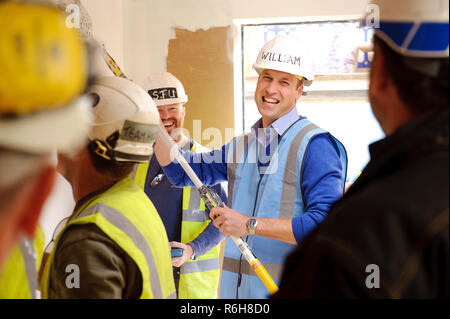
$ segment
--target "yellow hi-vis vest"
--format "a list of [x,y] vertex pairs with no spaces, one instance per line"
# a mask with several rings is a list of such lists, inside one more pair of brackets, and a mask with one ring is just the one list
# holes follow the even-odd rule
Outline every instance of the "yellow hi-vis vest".
[[[136,264],[141,272],[142,282],[142,290],[140,298],[148,299],[152,298],[156,299],[175,298],[176,296],[171,262],[170,249],[164,226],[154,206],[142,190],[128,177],[121,180],[104,192],[91,198],[76,211],[67,224],[57,237],[54,247],[45,266],[41,281],[41,288],[42,298],[48,298],[48,292],[50,281],[49,275],[54,256],[59,240],[66,229],[72,225],[93,223],[98,227],[110,238],[121,247]],[[81,279],[80,285],[84,284]]]
[[[220,263],[219,265],[220,243],[203,255],[193,260],[189,259],[181,266],[178,293],[178,299],[213,299],[217,298],[218,288],[220,277]],[[195,187],[183,187],[182,212],[181,237],[181,242],[185,244],[195,239],[207,226],[210,221],[209,215],[207,214],[205,204],[201,199],[199,193]],[[138,165],[135,175],[135,182],[144,190],[148,170],[149,168],[149,163],[144,163]],[[194,141],[191,151],[207,152],[210,151]]]
[[21,238],[19,243],[12,250],[0,271],[0,299],[39,299],[37,292],[38,287],[37,276],[43,254],[45,238],[42,228],[38,226],[33,240]]

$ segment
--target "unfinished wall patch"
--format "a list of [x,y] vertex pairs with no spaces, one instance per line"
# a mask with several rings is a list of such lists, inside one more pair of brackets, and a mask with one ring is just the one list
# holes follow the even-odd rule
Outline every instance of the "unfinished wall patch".
[[[232,49],[232,27],[215,27],[205,30],[201,29],[194,31],[179,28],[175,29],[176,38],[170,40],[167,61],[167,71],[172,73],[182,82],[190,101],[186,104],[186,112],[185,127],[190,133],[191,137],[197,138],[197,141],[208,147],[220,147],[225,142],[225,129],[234,127],[233,73]],[[201,120],[201,140],[198,140],[199,134],[193,130],[193,120]],[[217,140],[217,136],[213,136],[214,128],[219,130],[222,136],[222,141]]]

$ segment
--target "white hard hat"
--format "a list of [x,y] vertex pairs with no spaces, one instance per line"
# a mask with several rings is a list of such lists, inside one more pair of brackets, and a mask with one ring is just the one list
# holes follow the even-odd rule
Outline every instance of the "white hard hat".
[[449,0],[431,0],[427,1],[419,0],[376,0],[371,3],[377,5],[379,10],[380,20],[379,28],[376,29],[375,33],[394,50],[403,55],[415,57],[424,57],[437,58],[449,56]]
[[129,80],[118,77],[109,76],[100,78],[88,89],[92,99],[94,121],[89,135],[90,141],[89,148],[99,155],[107,159],[119,162],[148,162],[153,152],[153,145],[158,133],[158,128],[160,117],[154,102],[143,89]]
[[89,108],[89,99],[85,96],[81,96],[69,104],[61,108],[45,112],[38,112],[23,116],[0,117],[0,145],[7,148],[36,154],[49,153],[56,150],[62,153],[69,153],[78,148],[83,146],[86,141],[86,136],[88,132],[91,115]]
[[299,77],[303,77],[305,86],[311,85],[314,78],[313,64],[308,50],[300,39],[291,36],[279,35],[264,45],[260,51],[253,67],[258,74],[265,69],[270,69],[289,73]]
[[188,97],[185,92],[184,88],[181,82],[172,74],[168,72],[162,72],[153,74],[147,77],[141,85],[148,93],[154,101],[157,106],[167,105],[179,103],[185,103],[188,101]]

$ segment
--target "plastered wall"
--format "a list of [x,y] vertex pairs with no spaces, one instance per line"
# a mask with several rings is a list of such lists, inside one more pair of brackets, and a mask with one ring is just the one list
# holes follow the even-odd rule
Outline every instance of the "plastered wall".
[[[319,1],[289,0],[270,1],[266,0],[189,0],[125,0],[124,4],[125,38],[131,37],[133,41],[126,39],[124,51],[126,71],[137,81],[141,81],[152,72],[170,71],[183,82],[190,100],[188,104],[185,125],[189,132],[196,137],[198,141],[210,147],[219,147],[231,138],[225,129],[235,127],[234,115],[233,46],[233,19],[242,19],[319,16],[353,15],[362,13],[368,0],[349,0],[343,1],[323,0]],[[194,121],[201,124],[201,135],[194,128]],[[219,131],[219,137],[215,129]]]
[[225,128],[233,128],[234,119],[233,100],[233,66],[228,53],[232,47],[231,27],[214,27],[204,30],[191,31],[177,28],[175,38],[170,40],[167,61],[167,70],[177,76],[184,85],[189,98],[186,108],[185,128],[190,132],[190,136],[209,148],[218,148],[225,143]]
[[[274,18],[283,17],[328,16],[361,14],[369,0],[345,0],[341,1],[329,0],[312,1],[308,0],[280,0],[276,1],[268,0],[165,0],[124,0],[124,15],[131,16],[145,17],[148,30],[143,30],[141,21],[139,17],[135,26],[131,18],[126,21],[132,22],[124,26],[126,30],[124,35],[140,33],[141,40],[126,47],[124,51],[139,51],[143,49],[148,49],[147,59],[149,68],[154,72],[161,72],[166,70],[166,58],[169,53],[168,42],[176,37],[176,29],[185,29],[191,31],[204,30],[214,27],[231,26],[234,19]],[[133,60],[126,66],[137,80],[141,79],[148,70],[137,67],[142,61]],[[141,42],[149,41],[150,45],[146,48],[141,47]]]

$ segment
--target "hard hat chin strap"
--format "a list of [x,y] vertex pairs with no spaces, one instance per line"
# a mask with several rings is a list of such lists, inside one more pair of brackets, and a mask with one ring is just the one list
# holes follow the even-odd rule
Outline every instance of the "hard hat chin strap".
[[89,142],[88,147],[92,152],[103,158],[114,161],[115,159],[115,151],[107,146],[105,143],[97,139],[96,139]]

